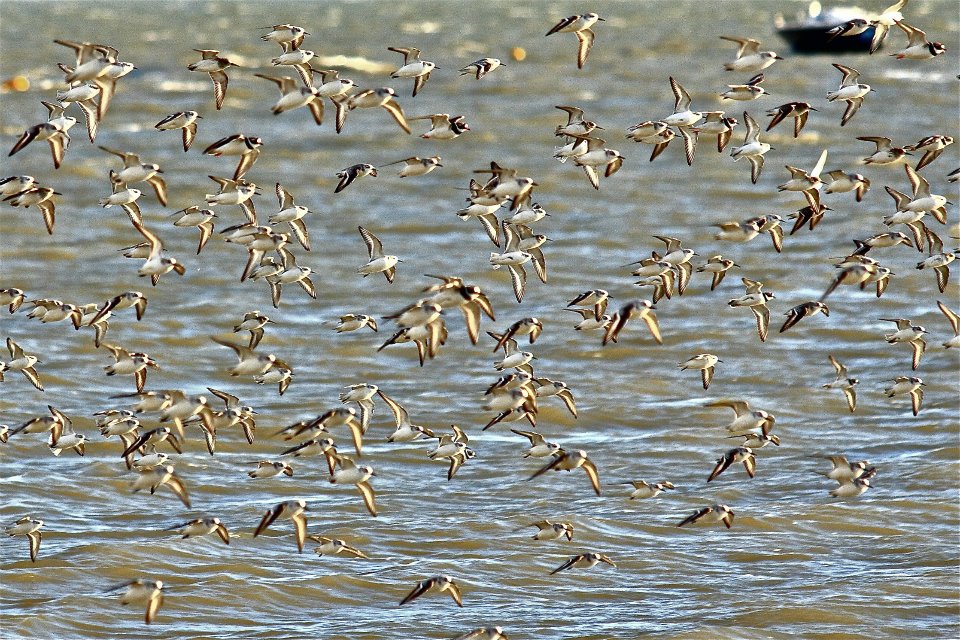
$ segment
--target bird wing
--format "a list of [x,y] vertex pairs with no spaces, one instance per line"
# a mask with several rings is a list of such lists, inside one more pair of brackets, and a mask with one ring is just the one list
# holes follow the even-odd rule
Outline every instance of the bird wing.
[[863,102],[863,97],[852,99],[847,101],[847,106],[841,120],[841,126],[844,126],[856,114]]
[[147,608],[145,612],[145,623],[149,624],[155,619],[156,615],[163,603],[164,597],[161,591],[156,590],[151,596],[147,604]]
[[691,100],[690,96],[684,88],[672,77],[669,78],[672,91],[675,97],[675,113],[679,113],[688,110],[690,106]]
[[299,513],[291,517],[295,527],[296,539],[299,553],[302,553],[307,531],[307,521],[306,517],[303,513]]
[[922,336],[919,336],[909,342],[913,350],[912,365],[913,370],[915,370],[919,367],[920,361],[926,347],[926,343]]
[[512,432],[523,437],[527,438],[530,442],[531,446],[535,446],[539,444],[543,444],[545,442],[544,438],[541,434],[534,432],[515,429],[511,429]]
[[758,180],[764,164],[764,156],[760,155],[754,155],[746,157],[751,165],[751,180],[754,185]]
[[575,418],[577,418],[577,410],[572,392],[568,389],[564,389],[555,394],[561,398],[568,410],[573,416]]
[[570,558],[565,562],[561,565],[550,572],[550,575],[553,575],[561,571],[568,569],[574,565],[575,563],[583,558],[583,554],[579,554]]
[[179,478],[173,475],[171,475],[165,483],[178,497],[187,508],[191,508],[191,505],[185,486]]
[[594,189],[599,190],[599,177],[596,169],[592,166],[584,164],[580,164],[583,170]]
[[395,99],[392,98],[382,105],[382,107],[387,110],[400,127],[408,134],[410,134],[411,130],[407,122],[402,109]]
[[571,24],[580,17],[575,15],[564,18],[561,20],[548,31],[545,35],[548,36],[560,32],[564,28]]
[[[679,130],[684,143],[685,154],[688,166],[692,166],[694,158],[698,135],[696,131],[686,127],[678,127]],[[622,160],[618,161],[622,164]]]
[[701,375],[703,387],[705,390],[708,389],[711,382],[714,374],[715,368],[711,366],[701,370]]
[[29,540],[31,561],[35,562],[38,554],[40,545],[42,538],[42,534],[39,530],[26,534]]
[[375,502],[375,495],[373,487],[366,481],[358,483],[356,485],[362,496],[366,507],[369,512],[373,517],[377,517],[377,512]]
[[910,392],[913,415],[916,416],[919,412],[923,398],[923,389],[919,387]]
[[766,340],[769,324],[769,310],[765,304],[750,306],[750,308],[756,318],[758,334],[762,342]]
[[266,512],[257,527],[252,537],[256,537],[265,530],[279,517],[282,507],[279,505]]
[[560,455],[556,456],[548,463],[528,478],[528,480],[531,480],[550,470],[558,467],[563,462],[567,460],[567,455],[565,452]]
[[749,477],[752,478],[755,476],[756,468],[756,460],[755,456],[751,455],[743,460],[743,464],[746,471]]
[[508,265],[508,269],[510,273],[514,291],[518,303],[521,303],[523,298],[526,281],[526,273],[522,265]]
[[355,450],[358,456],[361,456],[362,444],[362,426],[357,420],[349,420],[347,424],[350,430],[352,441],[355,447]]
[[729,453],[724,455],[717,461],[716,465],[708,478],[707,482],[710,482],[724,472],[732,464],[733,458]]
[[595,38],[595,33],[589,28],[587,28],[574,32],[578,40],[578,54],[577,58],[578,68],[582,69],[584,65]]
[[472,301],[465,304],[460,307],[465,320],[469,338],[473,344],[477,343],[479,335],[480,317],[480,305],[476,302]]
[[241,362],[247,359],[255,357],[254,351],[243,345],[236,344],[218,337],[214,336],[210,338],[217,343],[230,348],[235,351],[236,354]]
[[948,308],[945,304],[938,300],[937,305],[950,324],[955,334],[960,333],[960,316],[955,312]]
[[849,408],[851,412],[854,412],[856,408],[856,393],[853,387],[843,389],[844,394]]
[[825,165],[828,153],[828,149],[824,149],[819,157],[817,162],[813,169],[808,176],[812,177],[819,177],[819,176]]
[[828,357],[836,372],[837,379],[843,378],[847,376],[847,367],[835,359],[831,354]]
[[658,344],[662,344],[663,342],[661,333],[656,315],[653,311],[649,311],[641,316],[655,340]]
[[416,583],[418,584],[401,600],[400,604],[401,606],[414,600],[425,593],[432,586],[433,582],[432,580],[427,580]]
[[358,225],[358,229],[368,249],[368,253],[371,260],[378,258],[383,257],[383,249],[382,244],[378,237],[363,227]]
[[583,463],[582,467],[589,478],[595,492],[598,496],[601,495],[600,481],[596,465],[591,460],[587,459]]
[[216,71],[208,72],[214,87],[216,109],[220,110],[222,107],[228,83],[228,77],[224,70],[220,70]]
[[27,378],[36,389],[40,391],[44,391],[44,388],[41,382],[38,374],[34,367],[27,367],[22,369],[21,370],[22,374]]
[[699,510],[686,518],[677,525],[679,527],[696,522],[711,511],[710,507],[706,507]]
[[260,152],[260,148],[249,148],[241,156],[233,177],[234,180],[240,180],[245,173],[253,166],[259,156]]
[[238,397],[223,391],[218,390],[214,388],[208,387],[206,388],[214,395],[224,401],[226,408],[234,407],[240,405],[240,400]]

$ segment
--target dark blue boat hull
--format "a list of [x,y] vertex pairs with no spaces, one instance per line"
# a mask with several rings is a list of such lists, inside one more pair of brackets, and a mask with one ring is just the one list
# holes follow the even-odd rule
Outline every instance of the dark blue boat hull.
[[874,27],[869,28],[859,35],[846,37],[841,36],[830,40],[829,30],[838,25],[815,25],[793,26],[788,25],[777,30],[779,34],[790,46],[794,54],[848,53],[868,51],[875,31]]

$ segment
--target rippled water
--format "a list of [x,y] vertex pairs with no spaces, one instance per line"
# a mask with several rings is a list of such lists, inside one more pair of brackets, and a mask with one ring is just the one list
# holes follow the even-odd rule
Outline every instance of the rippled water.
[[[957,358],[939,345],[952,334],[934,300],[958,307],[957,285],[938,295],[933,275],[912,268],[921,255],[905,247],[874,251],[896,274],[882,299],[844,286],[829,298],[831,316],[808,318],[785,335],[775,333],[786,308],[818,297],[835,272],[827,258],[848,253],[851,239],[885,231],[879,220],[894,209],[882,186],[909,187],[901,168],[856,167],[871,148],[855,135],[888,135],[900,144],[956,131],[958,20],[952,3],[914,1],[907,18],[947,45],[948,53],[932,61],[900,63],[885,55],[845,57],[876,90],[847,127],[838,127],[841,109],[821,97],[839,81],[830,56],[791,57],[772,29],[774,13],[804,9],[800,3],[603,3],[595,46],[584,70],[576,71],[574,35],[542,36],[557,18],[592,7],[555,3],[287,3],[268,10],[252,3],[4,3],[0,8],[0,78],[27,74],[31,91],[4,94],[0,128],[8,145],[44,115],[39,99],[52,99],[60,79],[54,63],[72,58],[53,38],[107,42],[139,69],[122,81],[96,143],[134,151],[163,166],[171,194],[167,211],[148,192],[141,201],[145,219],[188,270],[151,288],[116,250],[141,240],[120,211],[98,208],[114,159],[87,143],[78,125],[62,168],[54,172],[42,141],[3,161],[2,175],[28,173],[58,189],[56,232],[48,237],[35,210],[0,209],[0,285],[77,303],[103,301],[124,290],[143,289],[151,302],[139,324],[130,310],[115,313],[106,341],[151,354],[162,368],[149,374],[147,387],[201,393],[208,385],[235,393],[258,411],[257,442],[248,446],[238,430],[220,433],[216,457],[209,457],[195,431],[177,465],[195,506],[186,511],[171,493],[132,494],[116,443],[96,434],[91,414],[118,404],[109,396],[132,391],[133,381],[101,375],[111,357],[65,323],[41,325],[21,313],[0,316],[1,331],[41,358],[42,394],[14,372],[1,387],[0,422],[16,426],[55,405],[90,439],[86,457],[50,455],[40,435],[19,434],[0,448],[4,524],[28,513],[46,521],[39,560],[31,564],[22,536],[0,544],[0,633],[3,637],[450,638],[481,625],[502,625],[512,638],[801,638],[955,637],[958,632]],[[449,313],[450,340],[422,369],[410,345],[375,351],[392,329],[336,335],[331,326],[343,312],[385,315],[415,300],[429,273],[460,275],[489,292],[500,329],[535,314],[547,328],[534,347],[537,373],[569,383],[581,414],[575,421],[556,399],[543,399],[537,429],[567,448],[585,448],[599,468],[604,494],[596,498],[581,471],[527,479],[539,464],[521,459],[525,442],[500,425],[484,433],[483,389],[496,378],[490,342],[470,345],[458,313]],[[394,85],[408,114],[463,113],[474,130],[447,144],[406,136],[379,109],[353,112],[339,137],[329,121],[317,129],[303,110],[270,117],[276,89],[251,75],[278,51],[257,38],[259,26],[298,23],[313,34],[304,47],[396,65],[387,45],[417,46],[440,66],[417,99],[409,98],[410,84],[345,69],[362,86]],[[280,180],[309,209],[313,252],[295,252],[314,271],[319,300],[286,286],[280,310],[272,310],[266,286],[238,282],[245,252],[216,238],[196,257],[196,231],[171,227],[167,212],[202,202],[210,174],[229,175],[234,164],[199,153],[208,143],[238,131],[264,138],[264,151],[248,177],[264,187],[256,205],[262,218],[275,211],[271,185]],[[715,96],[731,78],[719,65],[733,53],[720,34],[756,36],[788,58],[767,71],[769,97],[745,106],[754,115],[788,100],[809,99],[818,109],[797,141],[783,124],[765,137],[774,147],[758,185],[749,184],[749,168],[703,144],[689,169],[676,142],[652,165],[648,148],[622,139],[626,126],[670,113],[669,75],[686,85],[698,109],[724,108]],[[375,466],[379,518],[369,518],[356,491],[329,484],[322,458],[295,459],[295,477],[255,481],[245,475],[261,459],[276,459],[287,445],[271,433],[336,406],[340,387],[375,382],[408,409],[414,422],[442,430],[453,422],[466,428],[477,455],[448,483],[445,465],[426,459],[427,444],[387,445],[392,417],[379,407],[365,442],[364,461]],[[657,304],[665,344],[657,346],[640,324],[627,327],[618,344],[601,349],[599,336],[576,333],[564,303],[586,288],[606,288],[619,303],[643,295],[622,265],[661,249],[653,234],[677,236],[703,259],[721,252],[741,264],[714,293],[697,273],[686,294]],[[531,278],[523,305],[515,305],[507,273],[489,270],[489,244],[478,223],[455,218],[471,173],[493,159],[539,181],[536,198],[552,215],[536,227],[554,240],[546,248],[550,284]],[[808,168],[829,148],[827,167],[861,171],[874,182],[865,202],[825,195],[832,210],[817,230],[788,237],[779,256],[764,236],[744,245],[716,242],[712,223],[798,209],[803,199],[775,193],[788,164]],[[581,105],[628,161],[595,192],[576,167],[551,160],[559,104]],[[742,398],[775,414],[783,446],[761,450],[755,480],[734,468],[706,485],[714,460],[735,441],[724,439],[728,411],[702,406],[718,398]],[[292,363],[297,376],[286,394],[226,374],[234,355],[211,341],[253,308],[274,318],[260,349]],[[292,497],[310,502],[309,532],[343,538],[371,556],[367,561],[296,554],[289,521],[252,539],[263,510]],[[913,418],[907,400],[882,395],[889,378],[910,374],[909,348],[883,342],[888,317],[907,317],[929,329],[929,346],[918,373],[927,383],[923,410]],[[834,502],[821,455],[868,459],[879,468],[873,488],[856,500]],[[335,196],[336,171],[360,161],[377,165],[414,155],[442,155],[444,167],[422,178],[398,179],[392,166]],[[153,626],[142,625],[142,611],[123,609],[107,587],[140,576],[164,580],[171,591]],[[248,67],[233,71],[224,110],[216,112],[207,78],[186,71],[194,48],[218,48]],[[742,293],[739,276],[762,280],[774,293],[771,338],[760,344],[749,312],[725,304]],[[366,256],[356,225],[372,229],[402,259],[395,284],[354,273]],[[465,591],[463,610],[441,595],[396,606],[417,580],[444,573],[454,576]],[[200,515],[219,516],[235,536],[228,548],[214,537],[182,541],[162,529]],[[181,153],[178,133],[152,130],[163,116],[189,108],[204,114],[191,153]],[[833,377],[827,354],[836,355],[860,381],[858,412],[849,414],[839,393],[819,388]],[[733,528],[674,526],[697,508],[728,503],[738,514]],[[723,359],[709,392],[674,364],[703,351]],[[574,542],[535,543],[528,523],[544,518],[574,522]],[[548,575],[570,555],[586,551],[607,552],[617,565]],[[924,172],[934,192],[958,196],[944,176],[959,164],[954,146]],[[628,481],[670,479],[678,489],[653,500],[630,502]],[[488,54],[508,63],[481,81],[457,77],[457,68]],[[220,210],[217,229],[243,221],[235,206]],[[894,32],[884,52],[898,50],[903,34]],[[524,62],[509,60],[512,47],[526,48]]]

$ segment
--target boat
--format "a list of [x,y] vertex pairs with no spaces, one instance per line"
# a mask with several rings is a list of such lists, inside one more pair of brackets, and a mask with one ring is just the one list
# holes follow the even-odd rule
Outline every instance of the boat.
[[789,45],[793,53],[799,54],[844,53],[853,53],[868,52],[876,29],[872,26],[857,36],[843,36],[832,38],[828,31],[855,18],[869,19],[869,13],[857,7],[834,7],[824,10],[819,2],[815,0],[809,4],[806,19],[801,14],[793,23],[788,23],[782,15],[776,16],[775,21],[777,32]]

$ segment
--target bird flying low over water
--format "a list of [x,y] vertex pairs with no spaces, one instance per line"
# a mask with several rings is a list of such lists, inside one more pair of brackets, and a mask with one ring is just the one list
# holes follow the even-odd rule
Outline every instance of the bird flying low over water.
[[562,19],[547,32],[546,36],[558,33],[574,33],[578,40],[577,67],[582,70],[595,38],[595,34],[591,28],[599,21],[605,20],[597,14],[592,12],[581,15],[573,15]]
[[414,589],[403,598],[400,603],[401,606],[409,603],[430,591],[435,591],[439,593],[447,592],[450,596],[459,607],[463,607],[461,591],[459,585],[449,576],[444,575],[431,578],[418,582]]
[[530,477],[531,480],[551,470],[562,471],[571,471],[578,468],[582,468],[588,477],[595,492],[598,496],[601,495],[601,490],[599,476],[596,465],[590,460],[585,451],[581,450],[577,450],[569,452],[560,450],[553,460],[544,466]]

